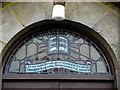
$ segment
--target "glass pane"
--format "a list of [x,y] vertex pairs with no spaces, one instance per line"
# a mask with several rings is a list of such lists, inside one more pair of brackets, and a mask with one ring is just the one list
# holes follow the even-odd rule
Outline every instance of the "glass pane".
[[84,40],[82,39],[79,39],[75,40],[76,45],[77,44],[81,44],[84,43]]
[[94,63],[92,66],[92,72],[95,73],[96,71],[96,67]]
[[80,53],[85,56],[88,57],[89,57],[89,52],[90,54],[89,50],[89,46],[86,44],[84,44],[80,46]]
[[37,53],[37,49],[36,45],[32,43],[33,44],[29,44],[27,47],[27,56],[29,56],[33,55]]
[[42,38],[41,40],[37,38],[33,38],[33,42],[35,43],[39,43],[37,44],[42,43]]
[[21,59],[25,58],[26,54],[26,49],[25,45],[21,47],[17,53],[16,56],[17,59]]
[[98,60],[100,57],[99,53],[98,53],[94,47],[92,45],[91,50],[91,58],[94,60]]
[[106,73],[107,71],[106,70],[106,66],[105,66],[103,61],[98,61],[97,64],[97,72],[100,73]]
[[10,66],[10,72],[19,72],[19,61],[18,60],[16,61],[12,61],[11,65]]

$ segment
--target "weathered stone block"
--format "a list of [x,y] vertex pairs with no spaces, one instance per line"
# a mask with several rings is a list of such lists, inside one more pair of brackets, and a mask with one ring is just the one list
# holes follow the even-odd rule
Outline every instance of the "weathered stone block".
[[76,3],[72,2],[67,2],[65,5],[65,15],[66,19],[72,19],[73,17],[73,15],[74,11],[73,13],[74,9],[74,4]]
[[7,43],[12,37],[22,29],[23,29],[22,25],[21,25],[19,21],[18,23],[18,21],[14,15],[8,10],[10,9],[6,9],[2,11],[2,32],[1,30],[2,36],[2,41]]
[[101,5],[97,3],[93,2],[81,2],[79,3],[75,2],[74,5],[73,17],[72,20],[82,23],[92,28],[103,16],[104,13],[106,12],[107,8],[105,8]]
[[118,56],[118,16],[112,12],[110,12],[106,14],[94,27],[95,30],[109,43],[113,50],[116,55],[117,58]]
[[11,7],[15,13],[20,19],[22,23],[26,26],[30,25],[31,24],[45,19],[45,18],[44,3],[42,2],[17,2],[16,4]]
[[51,19],[52,17],[53,5],[53,3],[51,2],[44,2],[43,4],[45,16],[45,19]]

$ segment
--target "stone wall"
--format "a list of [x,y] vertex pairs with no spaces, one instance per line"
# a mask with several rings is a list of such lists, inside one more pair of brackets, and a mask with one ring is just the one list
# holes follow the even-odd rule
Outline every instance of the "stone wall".
[[[120,10],[119,10],[115,7],[113,5],[99,2],[67,2],[66,5],[66,13],[66,19],[68,19],[74,21],[79,22],[91,28],[92,28],[102,36],[109,44],[113,50],[117,58],[118,62],[116,62],[116,64],[119,63],[119,68],[120,66],[120,59],[118,59],[118,17],[120,17]],[[3,7],[0,8],[0,21],[3,21],[1,22],[0,23],[0,53],[4,47],[13,36],[21,30],[27,26],[33,23],[46,19],[51,19],[53,4],[52,2],[11,2],[13,3],[8,3]],[[119,70],[117,66],[116,68],[117,72],[117,78],[118,76],[118,70],[120,73],[120,68]],[[2,4],[1,2],[0,7]],[[119,79],[118,81],[120,81]]]

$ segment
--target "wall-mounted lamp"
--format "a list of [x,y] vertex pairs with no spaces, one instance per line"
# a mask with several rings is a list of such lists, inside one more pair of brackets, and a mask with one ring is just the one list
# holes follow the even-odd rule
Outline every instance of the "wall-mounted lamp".
[[65,1],[63,0],[54,0],[53,5],[52,19],[59,21],[61,21],[65,19]]

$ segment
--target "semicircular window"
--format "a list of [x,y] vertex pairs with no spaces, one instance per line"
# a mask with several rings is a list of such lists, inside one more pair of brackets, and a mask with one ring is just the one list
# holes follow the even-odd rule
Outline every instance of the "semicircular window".
[[96,73],[110,74],[110,70],[106,59],[102,52],[101,51],[92,41],[85,37],[77,33],[63,30],[50,30],[50,31],[31,36],[28,40],[24,40],[21,44],[22,45],[17,46],[17,47],[11,55],[9,59],[8,67],[7,68],[6,73],[29,73],[48,74],[57,74],[61,73],[66,74],[82,74],[86,73],[89,74],[98,74]]

